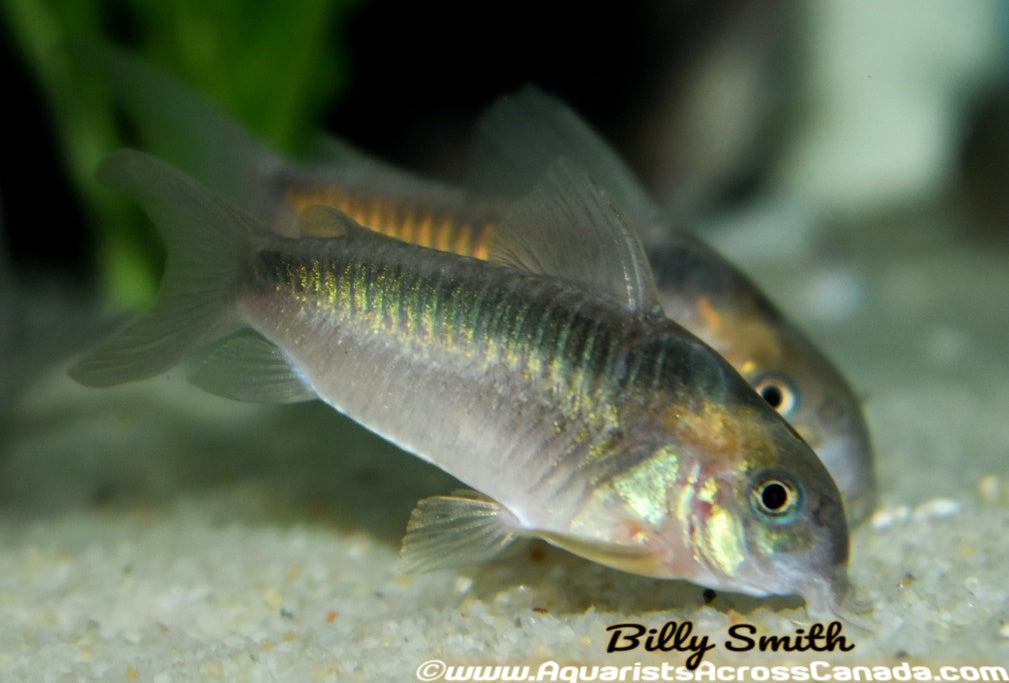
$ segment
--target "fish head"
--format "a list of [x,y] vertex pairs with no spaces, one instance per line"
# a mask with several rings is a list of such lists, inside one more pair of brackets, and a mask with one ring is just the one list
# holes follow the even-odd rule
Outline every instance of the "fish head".
[[783,317],[777,309],[753,287],[739,288],[717,297],[697,296],[687,317],[692,331],[722,355],[763,399],[793,426],[824,463],[842,492],[850,522],[854,524],[868,516],[875,503],[875,482],[872,446],[860,403],[848,383],[836,368],[802,332]]
[[855,524],[867,517],[875,503],[875,482],[872,447],[867,426],[858,400],[848,383],[833,365],[808,340],[803,334],[785,321],[776,326],[773,342],[766,345],[751,345],[737,362],[743,376],[758,394],[792,425],[819,457],[841,490],[850,523]]
[[845,379],[816,346],[746,277],[708,247],[687,236],[679,236],[674,244],[649,251],[664,311],[723,356],[772,407],[793,426],[827,466],[844,496],[850,523],[856,523],[870,514],[875,502],[875,483],[872,448],[860,403]]
[[698,342],[672,373],[685,373],[686,380],[670,392],[657,392],[641,405],[632,402],[620,419],[620,439],[607,439],[607,457],[596,456],[585,464],[586,472],[599,465],[592,493],[573,520],[565,539],[547,539],[589,559],[627,571],[658,578],[689,580],[711,588],[754,595],[801,595],[812,613],[835,612],[847,595],[848,525],[841,493],[828,470],[795,430],[710,348]]
[[830,473],[794,430],[750,392],[741,389],[738,403],[708,405],[684,442],[698,450],[696,470],[680,499],[672,501],[685,525],[694,560],[709,574],[707,584],[717,588],[754,595],[795,594],[804,597],[811,612],[822,613],[836,610],[848,592],[847,567],[849,551],[848,525],[841,494]]

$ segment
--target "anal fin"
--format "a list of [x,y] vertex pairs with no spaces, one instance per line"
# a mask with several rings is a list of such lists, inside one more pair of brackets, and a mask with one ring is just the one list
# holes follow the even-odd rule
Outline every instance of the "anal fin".
[[199,366],[189,377],[190,382],[211,393],[242,401],[270,403],[290,403],[312,400],[318,397],[301,374],[290,362],[282,350],[257,333],[246,330],[229,337],[213,348],[203,357]]
[[498,503],[474,491],[461,490],[447,496],[435,496],[421,500],[411,514],[401,549],[400,568],[406,572],[424,572],[489,561],[504,551],[520,534],[509,512]]

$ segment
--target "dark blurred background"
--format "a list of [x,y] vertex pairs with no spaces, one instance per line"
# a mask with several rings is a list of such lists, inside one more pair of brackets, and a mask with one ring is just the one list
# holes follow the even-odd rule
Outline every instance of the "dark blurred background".
[[[123,45],[189,83],[283,151],[296,155],[320,128],[412,170],[458,181],[464,172],[468,135],[475,118],[494,98],[532,82],[564,99],[619,149],[680,226],[693,227],[711,215],[774,194],[796,191],[835,221],[940,202],[965,206],[965,233],[1005,244],[1009,219],[1009,98],[1004,75],[1006,10],[1000,3],[974,3],[960,12],[958,2],[901,3],[882,11],[873,3],[852,3],[842,10],[825,3],[664,0],[606,4],[519,2],[494,4],[446,1],[420,3],[389,0],[296,0],[265,9],[258,3],[206,2],[147,3],[136,0],[102,0],[89,3],[4,0],[0,63],[4,64],[6,141],[0,163],[2,234],[7,262],[20,272],[53,274],[128,308],[143,303],[153,292],[159,252],[149,227],[122,200],[98,189],[89,177],[102,155],[131,140],[107,95],[76,77],[59,47],[80,40]],[[837,149],[861,156],[897,160],[879,174],[894,181],[892,193],[854,163],[831,171]],[[844,139],[831,116],[865,132],[866,140]],[[904,147],[917,144],[910,130],[942,150],[904,154]],[[900,111],[918,96],[931,108],[920,125],[917,111]],[[870,43],[846,48],[863,61],[839,62],[849,38]],[[872,101],[882,91],[894,99]]]
[[[112,104],[75,83],[58,48],[77,39],[125,45],[188,82],[282,149],[295,153],[313,131],[324,128],[377,155],[411,169],[451,179],[462,176],[469,131],[479,112],[498,96],[532,82],[566,100],[647,174],[666,165],[646,130],[660,116],[674,124],[679,96],[725,43],[735,43],[762,70],[774,62],[776,70],[763,97],[774,104],[790,88],[786,56],[793,43],[794,11],[790,3],[653,1],[590,7],[577,3],[515,2],[491,5],[452,1],[422,3],[376,0],[288,2],[290,15],[310,13],[322,22],[303,42],[276,39],[296,29],[277,11],[274,16],[242,3],[175,3],[184,9],[156,9],[143,2],[97,1],[85,16],[69,2],[30,11],[23,3],[8,3],[0,59],[6,68],[8,140],[2,160],[4,234],[10,260],[21,268],[55,270],[79,284],[96,284],[128,304],[136,304],[129,278],[106,271],[130,269],[107,261],[128,254],[148,260],[147,241],[106,225],[123,217],[94,200],[86,166],[124,141]],[[737,196],[753,183],[754,167],[745,159],[735,159],[726,185]],[[95,250],[102,240],[137,241],[131,248]],[[274,106],[280,89],[301,102],[285,109]],[[760,124],[769,107],[760,101],[746,114]],[[758,158],[737,147],[736,157]]]

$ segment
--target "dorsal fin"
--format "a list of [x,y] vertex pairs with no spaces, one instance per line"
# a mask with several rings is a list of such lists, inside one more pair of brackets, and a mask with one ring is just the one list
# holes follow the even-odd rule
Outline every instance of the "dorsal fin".
[[507,210],[498,227],[492,234],[488,246],[488,259],[541,274],[555,275],[618,297],[630,310],[652,312],[661,310],[652,274],[639,239],[613,205],[605,191],[567,159],[559,158],[554,161],[536,186]]
[[476,196],[519,196],[529,190],[533,182],[544,173],[557,156],[564,156],[583,169],[609,194],[613,202],[648,245],[656,241],[664,230],[659,210],[621,157],[601,136],[563,102],[528,84],[517,93],[499,98],[481,117],[474,132],[467,189]]

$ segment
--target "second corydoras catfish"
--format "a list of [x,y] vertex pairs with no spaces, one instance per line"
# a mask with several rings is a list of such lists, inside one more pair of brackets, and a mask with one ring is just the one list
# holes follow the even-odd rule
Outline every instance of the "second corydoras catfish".
[[165,163],[138,151],[113,154],[99,169],[99,180],[134,197],[153,218],[168,248],[163,286],[155,306],[79,362],[70,373],[85,385],[102,386],[154,376],[202,348],[210,354],[193,381],[211,390],[240,398],[284,401],[316,396],[370,429],[455,476],[476,491],[426,499],[414,510],[403,545],[407,567],[427,568],[491,558],[518,536],[534,536],[608,566],[654,577],[686,579],[706,586],[756,595],[800,594],[815,615],[836,610],[847,592],[848,531],[839,490],[825,467],[798,435],[714,350],[662,315],[641,246],[605,193],[563,159],[552,164],[540,185],[501,217],[488,244],[487,261],[417,246],[363,228],[336,208],[314,207],[302,212],[303,232],[327,237],[282,237]]
[[335,206],[370,228],[420,245],[486,259],[488,242],[511,199],[526,193],[558,155],[569,158],[598,181],[633,228],[642,236],[665,313],[722,354],[736,370],[796,428],[827,466],[843,494],[848,518],[853,524],[865,518],[875,503],[875,483],[870,439],[857,397],[835,367],[771,302],[745,275],[692,235],[672,231],[621,158],[573,112],[558,101],[530,87],[498,101],[480,120],[475,137],[471,180],[465,190],[418,177],[379,162],[334,140],[328,140],[319,163],[295,164],[272,152],[236,123],[184,87],[125,55],[106,53],[100,60],[124,103],[151,138],[161,140],[171,159],[282,233],[295,236],[299,231],[298,210],[316,204]]

